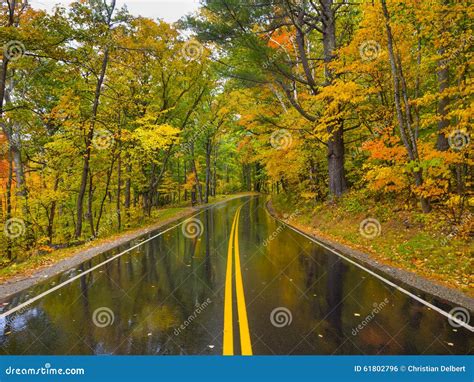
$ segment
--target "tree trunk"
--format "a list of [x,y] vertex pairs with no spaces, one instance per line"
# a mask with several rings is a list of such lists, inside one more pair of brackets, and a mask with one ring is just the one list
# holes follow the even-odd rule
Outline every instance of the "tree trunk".
[[217,193],[217,172],[218,144],[217,145],[216,143],[214,152],[213,169],[212,181],[211,194],[214,198],[215,197]]
[[329,191],[332,196],[339,197],[347,190],[347,185],[345,177],[344,160],[344,150],[343,131],[343,127],[339,126],[337,130],[333,131],[333,134],[328,143],[328,157],[329,179]]
[[[95,126],[102,88],[107,68],[109,56],[109,49],[106,47],[104,54],[101,70],[96,86],[91,118],[90,126],[85,142],[86,149],[85,153],[80,187],[77,202],[76,211],[77,218],[75,232],[75,237],[78,238],[82,235],[83,207],[83,203],[86,190],[87,180],[90,168],[91,148],[94,135]],[[93,229],[93,224],[91,228]]]
[[[51,206],[48,217],[48,225],[47,229],[48,239],[48,243],[51,245],[53,241],[54,227],[54,221],[56,210],[57,203],[54,199],[54,201],[52,201]],[[55,179],[54,189],[55,193],[58,189],[59,185],[59,176]]]
[[[438,115],[440,119],[438,122],[438,134],[436,146],[437,150],[442,151],[446,151],[449,149],[449,145],[448,140],[445,134],[445,129],[449,126],[449,122],[446,117],[447,115],[447,107],[449,103],[449,100],[447,96],[441,94],[449,87],[449,72],[448,65],[446,60],[441,59],[438,63],[438,69],[437,73],[438,87],[440,95],[440,98],[438,102],[437,109]],[[444,54],[445,50],[443,47],[439,51],[440,56]]]
[[194,157],[194,143],[191,142],[191,162],[192,170],[194,174],[195,178],[195,182],[199,198],[199,203],[202,204],[203,202],[202,187],[199,180],[199,176],[196,165]]
[[[11,147],[9,147],[8,154],[8,175],[6,187],[6,221],[12,218],[12,209],[11,194],[13,175],[13,163],[12,158]],[[7,236],[7,245],[6,252],[8,260],[11,261],[13,260],[13,257],[11,245],[11,239]]]
[[121,229],[122,222],[121,221],[121,200],[122,178],[122,147],[121,136],[120,117],[119,119],[118,144],[119,151],[118,154],[117,177],[117,192],[116,207],[117,219],[118,231],[122,230]]
[[89,173],[89,179],[88,200],[88,207],[87,216],[89,224],[91,231],[91,235],[92,237],[96,237],[96,233],[94,229],[93,214],[93,178],[92,173]]
[[212,145],[211,140],[209,137],[206,141],[206,168],[205,185],[206,189],[205,190],[205,198],[204,202],[207,204],[209,202],[209,198],[211,187],[210,183],[211,181],[211,157]]
[[114,166],[115,162],[115,156],[113,151],[112,155],[111,164],[109,169],[107,172],[106,184],[104,194],[101,201],[98,214],[95,231],[98,236],[99,233],[100,223],[103,213],[104,206],[107,196],[109,192],[110,183],[112,176]]
[[[415,138],[410,126],[410,117],[408,94],[407,96],[406,86],[401,68],[401,62],[399,58],[398,63],[399,67],[397,67],[397,62],[394,50],[394,46],[392,30],[390,24],[390,16],[386,4],[386,0],[381,0],[382,9],[385,19],[387,38],[388,51],[392,76],[394,91],[394,98],[397,118],[402,141],[407,151],[410,161],[419,161],[418,154]],[[423,212],[426,213],[430,211],[430,206],[428,201],[425,197],[420,197],[420,201]],[[421,171],[414,172],[415,184],[420,187],[423,183],[423,179]],[[401,94],[402,90],[405,103],[405,121],[402,109]],[[400,84],[402,82],[403,88],[401,91]]]
[[[343,121],[338,121],[338,125],[328,128],[328,133],[331,135],[327,144],[328,150],[328,165],[329,187],[329,192],[332,197],[340,197],[347,189],[347,184],[345,175],[344,158]],[[332,71],[329,66],[334,57],[334,52],[336,48],[336,33],[335,16],[333,8],[333,0],[321,0],[322,9],[323,27],[323,43],[325,70],[325,85],[328,86],[333,82],[334,76]]]
[[126,166],[126,171],[127,175],[125,185],[125,195],[124,206],[127,211],[127,214],[129,214],[129,210],[131,205],[131,178],[132,166],[128,163]]

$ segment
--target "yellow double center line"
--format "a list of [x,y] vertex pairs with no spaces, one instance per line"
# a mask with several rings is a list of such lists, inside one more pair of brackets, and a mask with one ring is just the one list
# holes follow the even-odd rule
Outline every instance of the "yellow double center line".
[[240,260],[239,243],[239,219],[242,206],[236,211],[231,230],[229,241],[227,263],[225,287],[224,318],[223,349],[223,355],[234,355],[233,322],[233,280],[232,276],[233,272],[233,258],[235,253],[235,270],[236,292],[238,317],[241,349],[242,355],[252,355],[252,347],[250,337],[246,307],[244,291],[242,277]]

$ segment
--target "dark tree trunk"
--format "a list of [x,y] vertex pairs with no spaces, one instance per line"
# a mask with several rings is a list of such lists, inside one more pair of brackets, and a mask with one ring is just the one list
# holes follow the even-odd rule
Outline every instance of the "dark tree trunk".
[[125,185],[125,197],[124,206],[127,211],[127,214],[129,214],[129,211],[131,203],[131,178],[132,166],[129,164],[127,164],[126,169],[127,175]]
[[111,165],[107,173],[106,184],[105,190],[101,202],[99,209],[96,225],[95,231],[97,235],[99,234],[100,224],[101,219],[103,214],[104,205],[108,194],[109,192],[110,183],[112,176],[115,160],[114,153],[112,153]]
[[[50,211],[48,217],[48,225],[47,229],[48,239],[49,244],[52,244],[53,240],[54,230],[54,222],[56,211],[57,201],[52,201]],[[54,189],[55,193],[58,189],[59,185],[59,176],[55,179]]]
[[[449,145],[448,140],[445,134],[445,129],[449,126],[449,122],[446,117],[447,115],[447,107],[449,103],[449,98],[445,95],[441,95],[437,107],[437,111],[440,119],[438,122],[438,134],[436,146],[437,150],[442,151],[446,151],[449,149]],[[449,85],[449,71],[446,60],[440,60],[438,63],[438,69],[437,73],[438,85],[439,93],[443,93],[447,89]],[[444,47],[439,52],[440,56],[444,54]]]
[[[338,124],[328,129],[330,136],[329,140],[327,144],[328,148],[328,162],[329,192],[332,197],[340,197],[347,189],[347,185],[345,176],[344,157],[343,121],[338,121]],[[333,0],[321,0],[323,24],[323,44],[325,68],[325,84],[330,85],[333,81],[334,75],[329,66],[334,57],[334,52],[336,48],[336,33],[335,16],[333,8]]]
[[[82,235],[83,210],[83,204],[86,190],[88,174],[89,174],[90,168],[91,148],[94,135],[95,126],[102,88],[107,68],[109,56],[109,49],[106,47],[104,54],[101,70],[96,86],[90,125],[88,133],[85,140],[85,150],[81,181],[77,202],[76,211],[77,218],[75,232],[75,237],[78,238]],[[91,228],[93,231],[93,224]]]
[[[93,178],[92,173],[89,173],[89,179],[88,200],[88,207],[87,216],[91,232],[91,236],[95,238],[96,234],[94,229],[93,214]],[[77,222],[76,225],[77,227]]]
[[344,153],[343,128],[341,125],[337,130],[333,132],[332,138],[328,141],[328,156],[329,178],[329,190],[331,195],[339,197],[347,190],[347,186],[345,177],[344,162]]
[[217,164],[218,148],[218,144],[216,144],[215,147],[213,165],[212,185],[211,190],[211,195],[215,197],[217,193]]
[[209,137],[206,141],[206,168],[205,185],[206,189],[205,190],[205,197],[204,201],[206,204],[209,202],[209,198],[211,187],[210,188],[211,176],[211,157],[212,145],[211,140]]
[[195,178],[195,183],[199,197],[199,203],[203,203],[202,187],[199,180],[199,176],[196,165],[194,157],[194,145],[195,144],[191,143],[191,156],[192,156],[191,160],[192,170],[194,174]]
[[118,146],[119,150],[118,154],[117,177],[117,194],[116,205],[117,221],[118,231],[122,230],[121,229],[122,224],[121,217],[121,202],[122,180],[122,147],[121,136],[120,121],[120,117],[119,119],[119,123]]
[[[12,218],[12,211],[11,194],[13,175],[13,163],[12,158],[11,147],[9,147],[8,154],[8,175],[6,187],[6,221]],[[11,245],[11,239],[7,237],[7,245],[6,252],[8,260],[11,261],[13,260],[13,257]]]
[[[386,28],[388,49],[393,85],[395,106],[401,139],[407,151],[410,161],[419,161],[416,140],[410,125],[411,116],[410,115],[410,109],[406,86],[401,66],[401,60],[396,58],[394,51],[394,44],[392,31],[390,23],[390,17],[386,3],[386,0],[381,0],[382,10],[384,15]],[[428,200],[424,197],[420,197],[420,202],[423,212],[428,213],[431,208]],[[421,171],[414,172],[415,184],[419,186],[423,185],[423,177]],[[405,120],[403,114],[401,97],[403,96],[405,105]]]

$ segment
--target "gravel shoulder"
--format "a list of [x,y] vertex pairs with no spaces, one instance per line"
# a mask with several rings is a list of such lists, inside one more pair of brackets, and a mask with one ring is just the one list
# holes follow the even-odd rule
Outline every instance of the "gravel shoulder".
[[317,235],[294,223],[283,220],[278,216],[270,201],[267,201],[266,207],[271,216],[278,220],[327,246],[362,265],[393,282],[395,282],[402,287],[413,288],[420,292],[419,295],[427,294],[449,305],[460,306],[474,312],[474,299],[460,291],[437,284],[432,281],[412,272],[402,269],[393,267],[375,260],[368,254],[331,240]]

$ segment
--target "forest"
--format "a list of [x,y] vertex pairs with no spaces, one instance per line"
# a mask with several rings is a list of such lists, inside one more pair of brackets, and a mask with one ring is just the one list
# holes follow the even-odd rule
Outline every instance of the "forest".
[[[474,198],[472,192],[473,161],[470,140],[473,113],[472,48],[473,43],[472,22],[474,9],[467,0],[363,0],[356,2],[341,0],[204,0],[197,12],[172,25],[163,21],[133,16],[124,8],[117,7],[114,0],[79,0],[50,14],[32,8],[25,0],[2,1],[1,12],[0,135],[0,239],[1,267],[9,267],[33,256],[44,256],[61,247],[77,245],[122,231],[159,216],[167,206],[207,204],[214,197],[250,190],[271,196],[276,207],[303,223],[337,238],[345,224],[350,232],[338,238],[390,254],[388,260],[451,275],[462,288],[472,285],[470,246]],[[383,244],[358,236],[360,219],[370,223]]]

